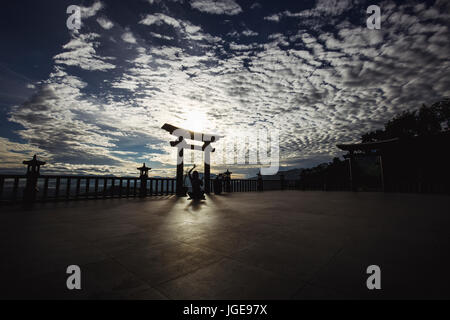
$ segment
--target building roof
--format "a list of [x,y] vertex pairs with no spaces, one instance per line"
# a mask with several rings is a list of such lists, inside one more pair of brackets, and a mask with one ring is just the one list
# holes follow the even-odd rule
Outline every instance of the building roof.
[[429,148],[433,146],[435,147],[441,145],[446,146],[450,138],[450,129],[436,134],[424,135],[411,137],[399,138],[395,138],[389,139],[373,142],[364,143],[348,144],[338,144],[336,145],[339,149],[351,152],[356,151],[369,151],[374,150],[381,149],[385,147],[390,147],[396,144],[401,144],[402,146],[413,147]]
[[394,139],[390,139],[374,142],[363,143],[349,144],[340,144],[336,145],[339,149],[347,151],[360,151],[358,150],[364,151],[378,149],[384,146],[390,145],[394,143],[398,143],[399,139],[400,138],[392,138]]

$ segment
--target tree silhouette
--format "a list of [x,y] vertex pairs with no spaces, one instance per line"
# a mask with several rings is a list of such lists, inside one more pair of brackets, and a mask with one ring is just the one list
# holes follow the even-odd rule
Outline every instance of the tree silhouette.
[[372,131],[362,135],[361,139],[363,143],[372,142],[395,138],[406,138],[410,137],[432,135],[444,131],[449,130],[450,124],[450,99],[446,98],[433,104],[430,106],[423,105],[419,110],[405,111],[397,115],[386,123],[384,129]]
[[[383,129],[378,129],[362,135],[361,139],[363,143],[380,141],[395,138],[427,137],[450,129],[450,99],[446,98],[435,103],[430,106],[423,105],[417,110],[405,111],[397,115],[386,123]],[[300,181],[305,187],[326,184],[327,188],[342,185],[342,181],[348,181],[348,162],[340,160],[339,158],[334,158],[332,162],[320,164],[312,168],[302,170],[300,174]],[[354,173],[358,175],[358,180],[361,185],[368,185],[373,184],[374,178],[379,170],[379,164],[375,163],[370,164],[368,160],[363,166],[359,167],[355,161],[353,164]],[[412,177],[417,168],[413,168],[418,164],[411,162],[414,158],[410,158],[410,169],[406,162],[399,163],[408,172],[408,176]],[[428,169],[422,169],[425,171],[434,166],[428,164]],[[426,161],[422,159],[423,164],[426,166]]]

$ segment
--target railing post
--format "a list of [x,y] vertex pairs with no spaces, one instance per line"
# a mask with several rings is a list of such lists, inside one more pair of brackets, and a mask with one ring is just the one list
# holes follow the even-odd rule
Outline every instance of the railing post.
[[280,184],[281,190],[284,190],[285,186],[285,179],[284,174],[280,174]]
[[77,180],[76,191],[76,198],[80,197],[79,196],[80,190],[80,184],[81,180],[78,176]]
[[95,185],[94,190],[95,196],[94,196],[96,200],[98,197],[98,185],[99,179],[97,178],[95,178]]
[[55,193],[54,194],[55,199],[57,199],[59,196],[60,181],[60,177],[58,176],[56,179]]
[[88,178],[86,178],[86,185],[85,190],[86,196],[85,196],[87,200],[89,197],[90,181],[90,179]]
[[113,199],[114,197],[114,192],[115,182],[115,178],[112,178],[111,181],[111,189],[110,194]]
[[13,200],[14,202],[17,198],[18,186],[19,182],[19,178],[17,177],[14,178],[13,193]]
[[3,191],[4,183],[4,179],[2,176],[0,179],[0,198],[1,198]]
[[48,186],[49,178],[47,177],[45,177],[44,186],[43,194],[42,199],[44,199],[44,201],[47,197],[48,190]]
[[69,199],[70,197],[70,192],[71,182],[71,178],[69,178],[71,177],[67,178],[66,185],[66,199]]
[[105,178],[104,177],[103,184],[103,195],[102,193],[103,198],[106,198],[107,192],[107,180],[109,179]]

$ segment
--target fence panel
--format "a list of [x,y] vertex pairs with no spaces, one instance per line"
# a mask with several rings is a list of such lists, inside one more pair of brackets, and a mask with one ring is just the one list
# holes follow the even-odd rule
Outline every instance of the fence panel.
[[[42,175],[35,179],[35,201],[71,200],[78,199],[119,198],[136,197],[141,194],[141,178],[130,177],[83,176]],[[349,191],[350,187],[346,181],[339,185],[331,185],[323,183],[303,183],[299,180],[286,179],[282,180],[276,179],[270,180],[263,179],[263,191],[282,190],[341,191]],[[31,189],[25,189],[28,180],[26,175],[0,175],[0,203],[29,201],[29,196],[24,200],[24,193]],[[448,193],[449,189],[447,183],[435,184],[424,182],[420,184],[411,182],[404,182],[386,186],[388,190],[392,192],[427,193]],[[146,178],[145,183],[145,196],[159,196],[176,194],[176,178]],[[258,190],[258,181],[254,179],[230,179],[229,184],[229,192],[253,192]],[[222,191],[227,192],[227,182],[222,180]],[[214,192],[214,181],[210,180],[210,191]]]

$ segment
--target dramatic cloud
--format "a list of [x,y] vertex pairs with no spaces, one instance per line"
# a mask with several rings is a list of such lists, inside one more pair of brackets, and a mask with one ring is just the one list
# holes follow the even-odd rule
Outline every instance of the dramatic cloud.
[[80,8],[81,10],[81,18],[89,18],[95,16],[104,6],[102,2],[101,1],[97,1],[93,3],[92,6],[88,7],[81,6]]
[[254,9],[261,8],[262,6],[260,3],[256,2],[254,2],[250,7],[250,9]]
[[[241,19],[241,8],[233,1],[190,1],[192,8],[187,15],[180,15],[181,3],[152,1],[150,12],[137,15],[134,23],[120,23],[107,16],[91,20],[97,29],[82,29],[80,34],[72,34],[70,39],[53,58],[53,70],[48,78],[35,83],[34,95],[21,104],[15,104],[8,109],[8,121],[21,127],[15,130],[21,142],[0,138],[0,145],[11,165],[19,158],[37,152],[45,156],[55,171],[69,168],[78,172],[93,172],[123,174],[136,174],[136,163],[149,161],[155,175],[174,175],[175,151],[168,143],[170,136],[159,127],[166,122],[192,129],[226,135],[213,156],[213,171],[226,169],[220,162],[233,152],[223,152],[224,145],[232,140],[243,141],[247,133],[264,132],[276,129],[280,130],[281,166],[297,166],[315,164],[340,154],[335,145],[339,143],[357,141],[363,133],[378,128],[396,113],[450,96],[449,58],[450,8],[448,2],[439,0],[429,5],[419,1],[403,4],[386,1],[379,4],[383,10],[381,30],[368,30],[365,25],[365,5],[359,5],[354,1],[317,1],[314,7],[301,10],[265,10],[268,4],[250,12],[266,11],[253,22]],[[256,172],[256,166],[233,165],[234,172]],[[193,157],[187,151],[186,162],[202,163],[200,152]],[[220,20],[197,11],[213,14],[235,14]],[[206,20],[192,20],[191,14],[206,16]]]
[[192,8],[207,13],[211,14],[224,15],[236,15],[242,12],[242,8],[233,0],[191,0],[190,4]]
[[134,36],[131,32],[126,32],[124,33],[123,33],[121,37],[123,41],[134,44],[136,43],[136,40]]
[[180,23],[175,19],[171,17],[161,13],[156,13],[158,14],[150,14],[140,21],[139,23],[146,25],[151,25],[155,24],[157,25],[166,24],[172,26],[176,28],[180,27]]
[[288,10],[281,12],[273,14],[264,18],[265,20],[275,22],[279,22],[283,18],[312,18],[329,19],[332,17],[338,16],[355,7],[359,0],[317,0],[316,5],[313,9],[308,10],[304,10],[300,12],[292,12]]
[[104,17],[100,17],[96,19],[98,20],[97,21],[101,27],[107,30],[111,29],[114,25],[110,20]]
[[103,58],[96,54],[96,48],[100,43],[94,40],[101,36],[92,32],[88,34],[72,34],[72,38],[69,43],[63,46],[66,51],[55,56],[54,60],[56,64],[61,64],[71,66],[77,66],[86,70],[106,70],[115,68],[116,67],[112,64],[105,61],[112,60],[114,59],[110,57],[103,57]]
[[245,30],[241,33],[245,36],[258,36],[258,33],[254,31],[247,29]]
[[21,165],[22,161],[26,159],[31,159],[34,154],[39,154],[41,158],[47,158],[48,156],[45,151],[37,147],[33,146],[28,143],[20,143],[12,142],[6,138],[0,137],[0,161],[2,164],[2,168],[9,170],[16,169],[23,170],[23,165]]

